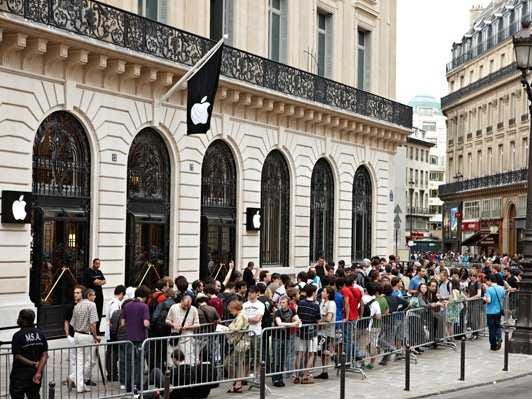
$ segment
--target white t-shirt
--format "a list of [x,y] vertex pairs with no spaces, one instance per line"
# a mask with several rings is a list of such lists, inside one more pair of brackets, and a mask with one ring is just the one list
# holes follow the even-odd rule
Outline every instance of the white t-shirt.
[[370,315],[372,318],[369,324],[368,329],[372,329],[371,328],[373,324],[373,317],[381,314],[380,307],[379,303],[375,300],[376,298],[375,296],[371,296],[366,294],[362,298],[362,300],[365,306],[371,301],[373,300],[373,301],[370,306]]
[[[187,310],[183,309],[180,303],[176,303],[170,307],[167,316],[166,321],[169,321],[173,323],[177,323],[178,328],[182,326],[184,327],[199,326],[199,318],[197,308],[193,306],[190,307],[190,310],[187,316]],[[182,331],[181,335],[190,335],[194,334],[194,330],[189,330],[185,331]],[[171,330],[172,334],[178,332],[172,326]]]
[[335,329],[336,325],[334,324],[336,320],[336,303],[334,300],[330,300],[326,303],[322,301],[320,304],[320,313],[323,320],[329,312],[333,315],[330,321],[331,324],[322,327],[324,335],[328,337],[335,337]]
[[[243,304],[243,311],[246,316],[249,320],[258,316],[262,317],[265,312],[265,305],[261,301],[255,300],[254,302],[248,301]],[[260,335],[262,332],[261,321],[259,320],[258,322],[253,324],[250,321],[249,326],[249,330],[255,332],[255,334]]]

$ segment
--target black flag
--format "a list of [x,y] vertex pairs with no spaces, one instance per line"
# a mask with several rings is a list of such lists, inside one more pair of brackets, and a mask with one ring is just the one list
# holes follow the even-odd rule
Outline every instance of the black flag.
[[216,93],[218,86],[221,65],[223,46],[220,46],[211,57],[188,81],[187,118],[187,133],[191,134],[206,133],[210,128],[210,124]]

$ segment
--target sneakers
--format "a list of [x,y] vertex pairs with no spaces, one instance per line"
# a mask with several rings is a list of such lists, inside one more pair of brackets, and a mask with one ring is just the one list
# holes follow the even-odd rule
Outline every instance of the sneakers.
[[312,384],[314,383],[313,378],[309,376],[310,377],[305,377],[301,380],[301,384]]
[[281,381],[276,381],[272,384],[276,387],[281,388],[281,387],[285,387],[285,383]]
[[313,378],[326,380],[330,377],[329,376],[327,372],[323,372],[318,375],[319,376],[317,376]]

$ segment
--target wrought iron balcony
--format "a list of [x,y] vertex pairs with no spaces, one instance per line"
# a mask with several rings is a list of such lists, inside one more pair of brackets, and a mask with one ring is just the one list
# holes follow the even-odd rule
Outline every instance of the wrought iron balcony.
[[[189,66],[193,65],[214,45],[213,41],[190,33],[93,0],[0,0],[0,10],[21,16],[31,21],[95,39],[128,49]],[[323,104],[407,128],[412,128],[412,108],[383,97],[339,83],[296,68],[225,45],[222,60],[222,72],[224,76],[289,95]]]
[[429,208],[419,207],[407,207],[407,214],[412,215],[422,215],[427,216],[432,214]]
[[449,94],[441,99],[441,105],[444,109],[454,103],[466,96],[487,86],[515,74],[517,77],[518,73],[516,62],[506,66],[456,91]]
[[491,188],[511,185],[519,183],[526,183],[527,179],[527,169],[522,169],[500,173],[488,176],[481,177],[460,181],[442,185],[439,186],[439,196],[444,197],[475,190]]

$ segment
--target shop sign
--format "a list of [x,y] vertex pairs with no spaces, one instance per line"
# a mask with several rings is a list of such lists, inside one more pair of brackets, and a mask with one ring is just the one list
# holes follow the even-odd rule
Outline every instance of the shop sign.
[[261,209],[259,208],[246,208],[246,230],[249,231],[256,231],[260,230],[261,224]]
[[478,221],[465,221],[467,222],[462,222],[461,228],[463,232],[476,232],[480,231],[480,222]]
[[6,224],[31,224],[31,214],[32,194],[31,192],[13,191],[2,191],[1,214],[1,223]]

